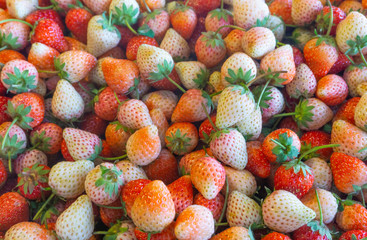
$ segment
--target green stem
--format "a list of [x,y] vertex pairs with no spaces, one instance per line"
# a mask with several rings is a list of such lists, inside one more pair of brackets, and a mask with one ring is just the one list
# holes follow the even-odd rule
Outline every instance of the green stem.
[[146,9],[149,13],[151,13],[151,9],[149,7],[146,2],[146,0],[143,0],[144,5]]
[[148,233],[147,240],[151,240],[151,237],[152,233]]
[[348,54],[345,54],[345,55],[352,64],[355,65],[355,63],[350,57]]
[[106,231],[96,231],[98,232],[93,232],[94,235],[106,235],[110,233]]
[[43,70],[38,70],[38,72],[43,73],[57,74],[59,73],[59,71],[55,71]]
[[19,119],[19,117],[15,117],[17,118],[14,118],[12,122],[6,132],[3,139],[1,147],[2,151],[4,149],[5,143],[8,137],[9,133],[11,129],[14,125]]
[[163,74],[165,78],[166,78],[180,90],[184,93],[186,93],[186,90],[184,89],[177,83],[171,78],[166,74]]
[[216,226],[215,230],[217,230],[217,229],[224,217],[227,204],[228,200],[229,190],[229,185],[227,177],[225,179],[226,191],[225,195],[225,199],[222,211],[217,223],[216,222]]
[[111,209],[123,209],[123,207],[118,207],[110,206],[95,204],[99,207],[101,207]]
[[115,91],[114,92],[114,96],[119,105],[121,105],[121,101],[119,100],[117,95]]
[[317,151],[322,149],[329,148],[338,147],[341,145],[339,144],[330,144],[328,145],[324,145],[315,147],[305,152],[299,157],[298,162],[301,162],[302,159],[309,154]]
[[366,147],[362,148],[362,149],[357,152],[360,153],[367,150],[367,147]]
[[39,142],[35,144],[35,145],[28,149],[28,151],[30,151],[37,148],[41,143],[42,142]]
[[34,220],[38,219],[38,218],[42,211],[53,198],[54,198],[55,194],[56,193],[52,193],[46,201],[38,211],[36,214],[33,219]]
[[271,129],[271,131],[274,131],[282,119],[282,117],[279,117],[274,124]]
[[215,226],[227,226],[230,224],[227,222],[223,223],[216,223]]
[[221,5],[220,8],[222,12],[224,8],[224,0],[221,0]]
[[270,140],[279,146],[283,149],[285,150],[288,148],[285,146],[277,140],[273,139]]
[[293,116],[297,114],[294,112],[289,112],[291,113],[287,113],[277,114],[272,117],[280,117]]
[[256,104],[256,109],[258,109],[262,98],[265,92],[267,87],[270,82],[270,80],[268,80],[264,86],[260,95],[258,99],[257,106]]
[[45,10],[52,9],[55,7],[52,5],[47,6],[43,7],[37,6],[37,9]]
[[327,36],[329,36],[333,25],[333,10],[330,0],[327,0],[327,5],[329,6],[330,10],[329,24],[328,29],[326,35]]
[[366,207],[365,202],[364,193],[363,192],[363,188],[361,188],[361,193],[362,203],[364,207]]
[[128,26],[128,28],[134,35],[138,35],[138,34],[135,30],[135,28],[134,30],[126,19],[125,20],[125,24],[127,28]]
[[221,29],[225,28],[229,27],[227,28],[237,29],[242,31],[246,31],[246,29],[233,25],[224,25],[220,27],[216,30],[215,35],[217,35]]
[[12,166],[11,157],[11,153],[9,150],[8,155],[8,164],[9,172],[12,172]]
[[297,28],[300,27],[296,25],[286,24],[284,25],[287,27]]
[[89,91],[79,82],[78,83],[79,87],[90,96],[93,97],[94,97],[96,96]]
[[213,127],[215,131],[216,132],[220,131],[219,130],[215,124],[213,122],[203,102],[202,105],[202,106],[204,110],[206,116],[208,120]]
[[103,159],[101,160],[112,161],[116,160],[125,159],[127,156],[127,154],[117,157],[108,158],[106,157],[98,156],[98,158]]
[[187,7],[189,0],[187,0],[184,6]]
[[19,19],[7,19],[0,21],[0,24],[8,22],[18,22],[23,23],[27,25],[32,29],[34,28],[34,26],[27,22]]
[[273,72],[268,72],[260,75],[256,77],[248,83],[245,85],[248,87],[250,87],[253,83],[262,78],[266,77],[270,75],[278,74],[287,73],[287,71],[275,71]]
[[0,51],[2,51],[8,48],[6,47],[8,46],[3,46],[5,47],[0,48]]
[[224,91],[222,90],[217,92],[216,92],[208,96],[212,97],[211,98],[222,93]]
[[358,46],[358,50],[360,54],[361,58],[363,61],[365,66],[367,67],[367,62],[364,56],[361,48],[359,47],[361,46]]
[[279,41],[277,41],[276,45],[279,46],[285,46],[286,44]]
[[319,196],[316,188],[315,191],[315,192],[318,205],[320,218],[320,224],[322,227],[323,223],[323,215],[321,205],[319,198]]

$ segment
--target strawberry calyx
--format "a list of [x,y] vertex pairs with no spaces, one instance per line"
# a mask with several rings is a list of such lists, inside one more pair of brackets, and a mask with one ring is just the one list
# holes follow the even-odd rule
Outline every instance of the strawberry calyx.
[[[303,142],[301,146],[301,150],[300,153],[301,155],[306,152],[307,152],[312,149],[312,145],[311,143],[307,143]],[[304,159],[309,159],[313,158],[318,157],[321,155],[316,152],[312,152],[304,156]]]
[[161,15],[162,10],[158,9],[154,9],[154,10],[150,12],[146,12],[141,15],[146,18],[145,19],[148,23],[148,21],[156,19],[156,18],[160,13]]
[[103,187],[105,192],[109,194],[109,196],[113,196],[113,194],[118,195],[119,191],[119,187],[123,185],[123,179],[120,178],[121,174],[122,176],[122,171],[115,166],[115,164],[112,168],[108,168],[103,165],[100,165],[101,177],[95,182],[95,186],[98,187]]
[[303,162],[299,161],[297,160],[299,159],[294,159],[294,160],[284,163],[283,166],[284,166],[286,170],[288,170],[292,168],[295,174],[299,173],[301,170],[304,177],[307,177],[307,175],[312,175],[312,169]]
[[180,130],[181,129],[177,129],[175,133],[171,133],[171,135],[170,136],[166,136],[167,144],[167,148],[168,146],[171,150],[171,151],[176,153],[179,155],[180,155],[187,152],[187,147],[192,146],[188,143],[191,141],[191,138],[187,137],[187,133],[183,134],[183,136]]
[[[47,183],[48,179],[48,174],[50,170],[47,166],[37,163],[35,164],[29,168],[24,168],[21,173],[18,174],[18,183],[16,187],[23,190],[22,191],[25,195],[32,194],[35,189],[35,187],[42,183]],[[40,191],[43,191],[42,187]]]
[[[225,48],[224,41],[222,38],[222,35],[218,32],[214,32],[211,31],[207,32],[203,32],[202,35],[205,36],[201,39],[205,42],[207,48],[208,47],[214,48],[218,46],[224,48]],[[218,31],[220,29],[219,27]]]
[[172,12],[172,14],[177,14],[179,12],[184,12],[190,9],[193,9],[189,6],[188,5],[189,0],[188,2],[187,0],[185,4],[179,3],[181,2],[176,2],[175,7]]
[[133,33],[137,34],[135,30],[132,29],[131,25],[133,25],[137,22],[138,18],[139,8],[135,8],[132,5],[128,7],[127,6],[124,2],[121,8],[115,7],[115,12],[112,16],[114,24],[119,25],[123,25],[129,28]]
[[194,82],[198,85],[197,88],[199,89],[203,89],[207,84],[207,82],[209,78],[210,74],[209,70],[208,70],[204,68],[200,68],[200,73],[198,73],[196,74],[196,78],[193,79],[193,83]]
[[355,65],[354,61],[350,59],[350,56],[353,56],[359,54],[363,62],[364,66],[366,66],[367,68],[367,62],[362,51],[363,49],[367,47],[367,35],[362,37],[358,35],[357,35],[355,40],[347,40],[346,44],[347,43],[349,47],[349,48],[345,53],[345,54],[350,61],[351,61],[353,65]]
[[6,73],[7,77],[3,80],[5,84],[9,85],[9,88],[7,89],[8,93],[10,91],[15,91],[17,94],[27,92],[32,89],[34,89],[38,86],[34,83],[36,82],[36,77],[35,75],[31,75],[29,74],[29,70],[25,70],[21,72],[20,72],[19,68],[15,67],[14,68],[14,74],[8,73]]
[[[111,32],[115,32],[118,36],[120,39],[121,37],[121,35],[117,28],[113,25],[116,24],[114,16],[111,11],[108,18],[107,17],[105,11],[102,15],[102,19],[98,20],[97,23],[101,24],[102,28],[103,29]],[[125,3],[124,6],[126,7]],[[117,6],[116,9],[118,9]]]
[[64,70],[66,64],[62,62],[61,62],[60,58],[55,58],[54,61],[54,66],[56,70],[57,71],[52,71],[53,73],[57,73],[60,78],[60,79],[69,80],[69,73],[65,71]]
[[0,34],[0,51],[7,49],[16,49],[20,47],[21,47],[21,45],[17,43],[18,37],[13,37],[12,33],[6,34],[3,32],[1,33]]
[[12,167],[11,160],[14,159],[25,150],[22,146],[26,142],[23,140],[18,142],[18,138],[16,134],[15,134],[10,138],[8,137],[9,133],[9,129],[11,129],[12,125],[11,125],[8,130],[5,136],[0,136],[0,141],[2,145],[0,152],[0,157],[8,160],[9,171],[12,172]]
[[283,133],[279,135],[277,139],[272,139],[270,140],[276,144],[276,146],[272,149],[272,153],[277,156],[276,161],[280,163],[286,162],[286,161],[294,159],[299,155],[299,151],[298,150],[293,144],[293,137],[287,135],[287,133]]
[[174,63],[172,62],[169,63],[167,60],[163,60],[165,61],[161,64],[158,64],[157,66],[158,72],[153,72],[149,73],[149,75],[148,79],[153,80],[153,82],[157,82],[166,78],[179,89],[184,93],[187,91],[184,89],[177,83],[171,78],[170,79],[169,75],[172,71],[174,67]]
[[37,6],[37,9],[52,9],[58,12],[65,12],[65,10],[59,6],[59,3],[54,0],[50,0],[51,5],[44,7]]
[[[128,94],[129,94],[133,92],[135,92],[136,96],[136,100],[137,98],[139,101],[140,97],[139,86],[140,82],[140,78],[135,78],[134,81],[134,85],[128,89]],[[120,102],[116,95],[115,91],[114,93],[117,101]]]
[[109,227],[108,231],[99,231],[92,233],[95,235],[104,235],[104,238],[102,239],[109,240],[115,240],[119,234],[120,234],[124,233],[128,231],[128,228],[126,227],[121,227],[122,222],[119,220],[117,220],[115,224],[110,228]]
[[83,3],[78,0],[76,0],[76,3],[74,4],[68,4],[68,8],[73,9],[84,9],[88,11],[89,13],[93,14],[93,12],[91,11],[92,10],[82,4]]
[[252,80],[255,78],[255,75],[252,75],[252,71],[251,69],[249,70],[245,73],[244,72],[241,66],[237,71],[237,73],[232,69],[228,69],[228,75],[230,76],[226,76],[225,79],[228,82],[232,84],[243,85],[243,84],[246,85]]
[[263,108],[264,109],[265,109],[269,108],[269,104],[268,104],[265,102],[274,98],[270,96],[272,92],[271,91],[271,87],[268,87],[270,80],[269,80],[264,84],[266,85],[260,86],[262,85],[256,86],[253,90],[252,88],[252,92],[254,96],[255,102],[257,103],[256,108],[257,110],[260,106],[261,112]]
[[49,143],[52,138],[50,137],[45,136],[46,132],[44,131],[40,132],[42,133],[36,132],[34,132],[30,139],[32,145],[32,149],[38,149],[42,151],[46,152],[50,151],[50,143]]
[[296,107],[294,112],[279,114],[272,116],[275,117],[279,117],[292,116],[293,118],[299,126],[302,125],[300,126],[308,127],[308,122],[312,122],[313,121],[312,117],[315,115],[310,111],[312,110],[316,107],[312,106],[308,106],[308,100],[306,99],[307,100],[300,101],[298,105]]
[[7,105],[7,109],[6,112],[13,120],[13,122],[23,129],[32,129],[32,127],[28,124],[34,120],[33,118],[27,116],[31,111],[31,106],[29,106],[25,107],[24,104],[18,105],[15,109],[13,103],[9,100]]
[[363,190],[367,190],[367,184],[365,184],[361,186],[357,185],[352,185],[354,192],[351,193],[351,195],[354,195],[361,194],[362,204],[365,208],[366,207],[365,198],[364,199],[364,194]]
[[209,18],[217,18],[219,22],[222,19],[226,21],[228,21],[228,17],[231,16],[233,16],[233,14],[229,11],[225,9],[215,9],[211,11],[207,14],[211,17]]

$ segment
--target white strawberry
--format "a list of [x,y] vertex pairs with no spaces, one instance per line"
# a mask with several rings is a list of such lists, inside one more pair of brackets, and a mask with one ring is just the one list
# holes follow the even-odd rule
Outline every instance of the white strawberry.
[[355,115],[354,113],[355,124],[356,126],[362,129],[367,130],[367,94],[364,94],[361,98],[360,100],[355,108]]
[[136,130],[136,129],[140,129],[153,124],[147,107],[143,101],[134,99],[132,99],[123,103],[120,107],[117,115],[118,119],[118,120],[123,126]]
[[291,11],[293,22],[297,25],[302,26],[310,24],[315,20],[317,16],[323,8],[323,4],[318,0],[293,0],[292,5],[292,13]]
[[183,61],[185,62],[180,62],[175,65],[175,69],[180,79],[183,86],[187,89],[200,88],[200,89],[204,88],[208,80],[209,76],[209,72],[204,64],[200,62],[196,61]]
[[263,27],[254,27],[247,31],[242,38],[241,42],[244,52],[254,59],[260,59],[266,55],[268,53],[274,50],[276,46],[276,40],[274,34],[269,28]]
[[[256,192],[257,186],[256,180],[252,173],[247,170],[237,170],[233,168],[225,166],[224,166],[229,187],[229,194],[233,191],[238,191],[249,196],[251,196]],[[222,192],[224,195],[226,190],[223,186]]]
[[262,123],[263,123],[262,119],[262,115],[261,108],[257,107],[253,112],[249,114],[242,120],[236,123],[236,126],[239,132],[244,136],[246,140],[253,140],[257,139],[260,135],[262,130]]
[[38,4],[38,0],[7,0],[6,2],[6,6],[9,14],[13,17],[19,19],[24,19],[31,13],[37,10]]
[[287,191],[281,190],[276,190],[268,196],[265,199],[262,206],[262,214],[264,221],[265,225],[272,230],[286,233],[291,232],[306,224],[312,220],[316,217],[316,213],[311,209],[307,207],[293,194]]
[[124,182],[127,183],[134,180],[143,179],[148,179],[148,176],[147,178],[146,174],[142,168],[128,160],[123,160],[118,162],[117,161],[116,165],[123,173],[124,178]]
[[171,28],[169,29],[168,29],[160,45],[160,48],[170,53],[173,58],[173,59],[180,60],[185,60],[189,58],[190,54],[190,48],[186,40],[178,33],[172,28]]
[[315,158],[308,159],[305,163],[308,166],[312,169],[313,177],[314,175],[314,180],[313,187],[315,188],[319,188],[327,190],[331,190],[332,182],[333,178],[331,169],[327,162],[323,159],[315,157]]
[[360,68],[358,67],[351,67],[353,66],[349,67],[344,71],[343,77],[346,82],[348,86],[349,93],[352,97],[356,97],[360,95],[358,93],[357,90],[358,86],[362,83],[367,82],[367,67],[364,66]]
[[233,0],[233,9],[234,23],[238,26],[246,29],[251,27],[256,24],[257,19],[262,20],[267,16],[269,15],[269,9],[265,1],[261,0]]

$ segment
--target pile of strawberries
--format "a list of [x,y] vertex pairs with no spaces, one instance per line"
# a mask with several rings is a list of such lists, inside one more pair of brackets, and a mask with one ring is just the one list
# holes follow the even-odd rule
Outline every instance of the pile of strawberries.
[[367,139],[367,0],[188,0],[182,1],[142,0],[0,0],[0,239],[11,240],[233,240],[367,240],[367,235]]

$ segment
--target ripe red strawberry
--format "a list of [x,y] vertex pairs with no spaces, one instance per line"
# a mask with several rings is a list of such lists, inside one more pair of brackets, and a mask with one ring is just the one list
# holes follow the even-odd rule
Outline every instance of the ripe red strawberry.
[[327,235],[323,233],[319,232],[322,230],[315,230],[311,229],[311,227],[306,224],[294,231],[292,236],[294,240],[311,240],[315,239],[320,240],[327,240],[329,239]]
[[0,231],[7,231],[9,228],[18,223],[28,221],[29,217],[29,207],[28,203],[24,197],[23,197],[19,194],[15,192],[9,192],[0,196]]
[[123,155],[126,149],[126,144],[128,139],[131,135],[131,132],[127,129],[122,126],[118,121],[117,121],[110,123],[107,127],[105,133],[106,141],[114,155],[119,156]]
[[[330,134],[329,134],[325,132],[316,130],[317,131],[309,131],[302,135],[301,139],[299,140],[303,143],[301,144],[307,148],[305,149],[310,149],[319,146],[327,145],[330,144],[331,139]],[[316,151],[315,153],[325,160],[329,159],[332,153],[332,148],[326,148]]]
[[[0,51],[0,63],[4,64],[12,60],[16,60],[17,59],[22,60],[26,60],[26,59],[23,54],[17,51],[13,50],[6,50],[8,49]],[[0,95],[4,95],[5,93],[4,91],[4,94],[2,88],[1,91],[2,89],[1,93],[3,93]],[[3,86],[2,87],[3,89]]]
[[48,195],[52,192],[44,188],[49,188],[48,181],[48,176],[50,168],[44,165],[36,163],[29,168],[24,168],[18,176],[18,182],[17,186],[21,195],[30,200],[40,200],[44,197],[48,197]]
[[336,222],[341,229],[345,231],[354,230],[362,230],[367,231],[367,209],[361,205],[357,203],[354,204],[349,206],[344,206],[344,210],[342,212],[338,213],[336,218]]
[[57,23],[62,31],[65,31],[65,26],[58,12],[53,9],[39,9],[29,14],[24,20],[33,25],[37,23],[36,22],[41,20],[42,19],[48,19],[52,20]]
[[8,173],[6,168],[3,162],[4,161],[0,161],[0,190],[3,187],[6,182],[8,177]]
[[87,43],[87,34],[88,24],[93,15],[87,10],[86,9],[77,7],[78,8],[73,8],[67,12],[66,18],[65,19],[65,23],[67,27],[75,37],[78,40],[85,44]]
[[132,38],[131,38],[128,43],[126,49],[126,55],[127,59],[132,60],[130,61],[135,61],[137,56],[138,48],[139,50],[140,45],[145,44],[146,44],[158,47],[158,45],[157,41],[153,38],[145,36],[136,36]]
[[[205,119],[201,124],[199,128],[199,135],[200,139],[205,139],[205,135],[210,136],[212,132],[214,132],[215,129],[214,128],[208,119]],[[211,116],[211,120],[215,125],[216,121],[216,116],[214,115],[215,116]]]
[[[102,90],[94,100],[95,100],[94,106],[94,110],[97,116],[107,121],[112,121],[116,118],[119,104],[115,96],[115,92],[109,87],[107,87]],[[121,102],[125,101],[128,98],[124,95],[116,93],[117,99]]]
[[108,122],[104,120],[98,116],[94,113],[88,113],[88,114],[84,116],[81,123],[79,123],[79,125],[80,129],[97,135],[101,137],[105,132]]
[[[146,24],[148,25],[150,29],[154,32],[154,38],[159,42],[162,40],[165,35],[166,31],[169,29],[170,25],[170,18],[168,13],[163,9],[156,9],[150,13],[146,15],[142,15],[142,16],[139,20],[139,26]],[[127,35],[122,35],[125,36]]]
[[278,16],[282,18],[285,24],[293,24],[293,20],[291,15],[292,9],[292,1],[290,0],[274,0],[269,6],[269,10],[272,15],[274,15]]
[[333,119],[333,121],[342,120],[346,121],[352,124],[355,124],[354,116],[355,114],[355,109],[357,105],[360,100],[360,97],[355,97],[348,100],[339,107]]
[[340,236],[339,240],[351,240],[353,239],[353,235],[355,236],[357,240],[360,240],[366,237],[367,237],[367,231],[361,230],[351,230],[349,231],[348,231],[344,233]]
[[163,181],[166,185],[170,184],[179,178],[178,165],[177,161],[175,157],[171,152],[164,148],[165,149],[162,149],[157,159],[156,159],[151,163],[148,165],[143,167],[144,170],[148,178],[148,179],[155,180],[159,180]]
[[350,61],[345,54],[339,51],[338,55],[338,59],[334,64],[331,69],[330,68],[329,74],[336,74],[341,72],[345,70],[349,65],[350,67],[351,63]]
[[226,48],[224,44],[224,40],[222,38],[220,34],[216,34],[213,32],[206,32],[201,35],[196,42],[195,47],[195,51],[198,61],[201,62],[206,65],[207,69],[215,66],[224,59],[226,52]]
[[252,141],[246,143],[248,158],[248,162],[246,166],[246,169],[256,176],[262,178],[266,178],[270,175],[270,171],[271,167],[270,163],[267,159],[263,152],[261,142],[257,141]]
[[194,200],[192,183],[189,175],[185,175],[168,185],[167,187],[170,192],[173,201],[175,206],[175,210],[176,214],[180,214],[183,210],[192,205]]
[[192,0],[188,1],[186,0],[185,3],[187,2],[187,5],[193,8],[195,12],[199,15],[205,15],[210,11],[220,6],[220,1],[218,0],[211,0],[207,1],[203,0]]
[[[320,34],[326,34],[329,25],[330,19],[330,8],[329,6],[325,6],[319,14],[316,19],[316,26]],[[330,35],[335,36],[337,27],[340,22],[346,18],[346,14],[343,10],[338,7],[332,6],[333,16],[333,25],[331,28]]]
[[165,136],[165,140],[167,148],[173,153],[177,155],[183,155],[187,153],[191,152],[194,150],[198,143],[198,133],[196,127],[196,126],[191,123],[187,122],[178,122],[180,123],[175,123],[170,126],[167,130]]
[[[123,218],[124,217],[124,213],[122,209],[118,209],[121,208],[122,206],[121,199],[117,199],[117,200],[110,204],[106,207],[100,207],[99,209],[100,217],[102,221],[106,226],[111,227],[119,220]],[[116,207],[117,209],[109,208],[107,207]]]
[[74,162],[75,160],[71,155],[67,147],[66,143],[64,139],[62,139],[61,147],[61,151],[62,155],[66,161],[69,161]]
[[170,19],[173,29],[179,33],[183,38],[187,40],[190,38],[193,33],[197,23],[197,16],[195,12],[189,7],[183,5],[179,5],[177,4],[176,8],[170,15]]
[[133,205],[135,200],[138,196],[144,187],[151,182],[151,180],[145,179],[137,179],[139,180],[134,180],[127,183],[123,186],[121,193],[122,200],[125,202],[125,205],[127,213],[128,216],[131,217],[131,209]]
[[193,204],[203,206],[207,208],[212,212],[213,216],[213,218],[217,221],[219,219],[224,207],[224,198],[222,194],[220,193],[213,199],[209,200],[205,198],[204,197],[201,193],[199,193],[195,195],[194,202]]
[[6,113],[7,105],[7,104],[10,99],[9,97],[4,96],[0,96],[0,124],[5,123],[3,122],[11,121],[11,117]]
[[281,233],[275,232],[271,232],[273,233],[270,233],[266,235],[261,239],[263,240],[290,240],[292,239],[288,236]]
[[353,185],[361,186],[367,183],[367,167],[364,162],[359,159],[355,157],[349,156],[343,153],[338,152],[334,152],[331,156],[330,160],[330,164],[332,171],[333,175],[334,183],[338,190],[344,193],[349,193],[354,192]]
[[298,47],[292,46],[294,58],[294,61],[297,68],[300,64],[301,64],[305,62],[305,61],[302,51],[297,48]]

